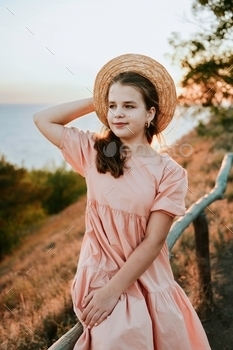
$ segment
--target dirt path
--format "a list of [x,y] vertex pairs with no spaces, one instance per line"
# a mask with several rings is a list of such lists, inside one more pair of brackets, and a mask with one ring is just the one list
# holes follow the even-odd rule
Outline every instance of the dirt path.
[[206,331],[212,350],[233,350],[233,239],[222,251],[218,257],[212,261],[212,281],[214,296],[214,300],[215,306],[213,311],[207,320],[203,321],[203,325]]

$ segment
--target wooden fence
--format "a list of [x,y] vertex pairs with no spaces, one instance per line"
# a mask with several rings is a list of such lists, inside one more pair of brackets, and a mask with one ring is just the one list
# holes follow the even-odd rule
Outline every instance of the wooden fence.
[[[170,230],[167,239],[168,247],[170,251],[185,229],[192,223],[194,224],[195,235],[196,253],[200,287],[200,291],[204,297],[203,299],[204,307],[208,308],[212,303],[211,273],[210,269],[209,250],[208,224],[204,210],[215,201],[223,198],[223,194],[226,190],[227,180],[233,161],[233,153],[227,153],[225,156],[218,174],[214,188],[207,194],[202,197],[189,208],[184,216],[179,218],[173,225]],[[81,324],[79,321],[76,325],[54,343],[48,350],[72,350],[76,342],[82,333],[83,329]]]

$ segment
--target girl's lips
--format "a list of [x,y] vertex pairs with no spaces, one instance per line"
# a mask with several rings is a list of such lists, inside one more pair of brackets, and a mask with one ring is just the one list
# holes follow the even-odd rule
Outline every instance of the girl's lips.
[[115,126],[122,126],[128,124],[126,123],[114,123]]

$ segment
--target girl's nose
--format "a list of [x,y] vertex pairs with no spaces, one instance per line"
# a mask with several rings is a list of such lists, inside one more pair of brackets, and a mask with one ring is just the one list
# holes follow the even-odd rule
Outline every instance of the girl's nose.
[[122,118],[126,116],[125,115],[122,109],[123,108],[117,108],[114,112],[114,117],[118,118]]

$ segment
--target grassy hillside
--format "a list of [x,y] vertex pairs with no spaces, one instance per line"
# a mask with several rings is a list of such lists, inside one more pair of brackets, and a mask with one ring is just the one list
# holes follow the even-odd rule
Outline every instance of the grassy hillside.
[[78,202],[70,206],[61,213],[51,217],[41,228],[34,232],[33,236],[27,237],[23,245],[10,256],[4,259],[0,266],[0,296],[1,300],[0,317],[3,322],[0,327],[1,349],[29,349],[30,343],[30,350],[37,349],[46,349],[46,345],[50,344],[56,334],[61,336],[64,331],[70,327],[70,314],[73,315],[69,293],[71,280],[75,273],[77,262],[84,230],[85,208],[86,198],[82,197]]
[[[84,230],[85,210],[86,198],[82,197],[78,202],[73,204],[59,214],[52,216],[37,230],[30,236],[26,238],[24,244],[1,262],[0,267],[0,296],[1,300],[0,317],[3,321],[0,327],[1,349],[16,349],[20,350],[29,349],[30,343],[30,350],[39,349],[45,349],[58,337],[71,327],[75,321],[70,298],[70,285],[75,272]],[[217,114],[207,126],[200,124],[196,131],[192,132],[181,139],[179,144],[190,144],[194,150],[189,157],[176,153],[175,160],[187,169],[189,178],[189,188],[186,200],[187,208],[200,197],[211,190],[214,185],[216,176],[225,153],[232,151],[233,139],[232,123]],[[218,278],[217,272],[214,268],[214,263],[223,253],[233,239],[233,226],[232,222],[233,204],[233,171],[231,171],[225,198],[212,204],[206,211],[209,220],[211,260],[213,269],[212,273],[213,281]],[[186,291],[194,305],[198,306],[199,301],[198,292],[197,273],[194,248],[193,228],[191,224],[172,250],[173,256],[171,262],[175,277]],[[229,114],[231,120],[233,114]]]
[[[193,153],[190,157],[186,159],[180,156],[176,160],[188,170],[189,188],[186,199],[186,206],[188,207],[202,196],[209,192],[214,187],[216,178],[224,156],[230,149],[224,149],[224,138],[226,146],[231,138],[231,145],[233,145],[232,134],[226,132],[221,135],[221,146],[217,138],[210,136],[205,138],[198,136],[196,131],[194,131],[181,139],[179,143],[190,143],[193,147]],[[232,168],[228,178],[227,188],[222,200],[219,200],[210,205],[205,211],[208,219],[210,238],[210,247],[211,259],[213,262],[215,258],[219,257],[233,238],[233,226],[232,222],[233,202],[233,170]],[[176,278],[185,289],[196,306],[199,302],[198,297],[197,270],[195,261],[194,240],[194,231],[192,223],[184,232],[181,238],[176,244],[173,249],[172,267]]]

